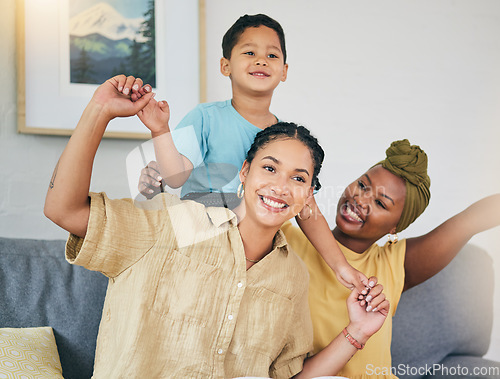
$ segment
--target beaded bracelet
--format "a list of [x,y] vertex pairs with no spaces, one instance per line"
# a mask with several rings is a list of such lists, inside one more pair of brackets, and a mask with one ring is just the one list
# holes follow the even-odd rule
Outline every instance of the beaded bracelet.
[[347,340],[355,347],[359,350],[363,349],[364,345],[364,344],[359,343],[355,338],[351,336],[349,332],[348,333],[347,328],[346,326],[343,330],[343,333]]

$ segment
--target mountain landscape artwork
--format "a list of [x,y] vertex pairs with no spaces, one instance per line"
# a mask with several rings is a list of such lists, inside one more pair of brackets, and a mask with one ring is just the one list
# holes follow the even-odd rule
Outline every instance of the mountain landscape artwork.
[[[119,74],[131,75],[142,78],[144,82],[156,87],[155,42],[155,11],[154,0],[134,0],[133,4],[128,1],[111,0],[98,2],[94,0],[76,1],[69,0],[70,4],[69,29],[70,39],[70,83],[100,84],[112,76]],[[77,2],[79,7],[76,13],[71,7],[76,7]],[[88,7],[82,9],[82,2]]]

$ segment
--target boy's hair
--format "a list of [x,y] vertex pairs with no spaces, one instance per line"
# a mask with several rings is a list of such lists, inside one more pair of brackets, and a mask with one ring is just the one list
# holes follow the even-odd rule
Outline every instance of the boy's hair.
[[237,43],[241,35],[247,28],[254,27],[265,26],[274,30],[277,34],[280,41],[280,45],[283,55],[284,63],[286,63],[286,56],[287,58],[284,32],[280,24],[275,20],[264,14],[248,15],[242,16],[228,29],[223,38],[222,43],[223,57],[227,59],[231,58],[232,50]]
[[318,177],[324,158],[324,151],[315,137],[311,135],[309,130],[303,126],[298,125],[290,122],[279,122],[264,129],[257,134],[247,154],[246,161],[251,164],[257,152],[271,142],[282,139],[291,139],[300,141],[309,149],[313,163],[314,168],[311,185],[315,190],[319,190],[321,187]]

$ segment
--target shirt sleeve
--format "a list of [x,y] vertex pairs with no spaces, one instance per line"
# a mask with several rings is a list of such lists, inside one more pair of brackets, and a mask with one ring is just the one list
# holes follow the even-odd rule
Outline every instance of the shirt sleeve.
[[272,364],[270,368],[270,376],[274,378],[290,378],[302,371],[304,360],[312,354],[313,346],[313,332],[308,303],[308,290],[306,285],[305,290],[299,295],[294,300],[292,312],[292,321],[289,328],[286,344],[280,354]]
[[200,105],[196,107],[196,108],[189,112],[172,132],[172,137],[178,152],[188,158],[193,165],[193,167],[197,167],[201,165],[207,152],[207,144],[209,128],[210,124],[209,125],[208,117],[204,117],[204,112]]
[[165,210],[166,205],[163,196],[158,196],[142,205],[130,199],[110,200],[105,193],[90,193],[91,205],[89,222],[85,239],[74,235],[69,236],[66,246],[66,258],[70,263],[82,266],[90,270],[99,271],[109,277],[115,277],[136,262],[150,250],[157,240],[165,222],[168,218],[168,214]]

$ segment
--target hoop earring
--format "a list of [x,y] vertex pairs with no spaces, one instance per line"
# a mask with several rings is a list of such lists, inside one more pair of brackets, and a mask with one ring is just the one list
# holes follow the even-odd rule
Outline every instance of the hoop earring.
[[[307,220],[311,217],[312,213],[312,209],[310,205],[306,203],[304,207],[297,215],[297,216],[299,219],[304,221]],[[309,214],[307,218],[303,218],[301,215],[302,212],[306,206],[309,208]]]
[[395,234],[388,234],[388,241],[389,245],[396,244],[398,241],[398,237],[397,233],[393,233]]
[[239,199],[243,198],[244,194],[244,184],[245,183],[241,182],[238,187],[237,192],[237,196]]

